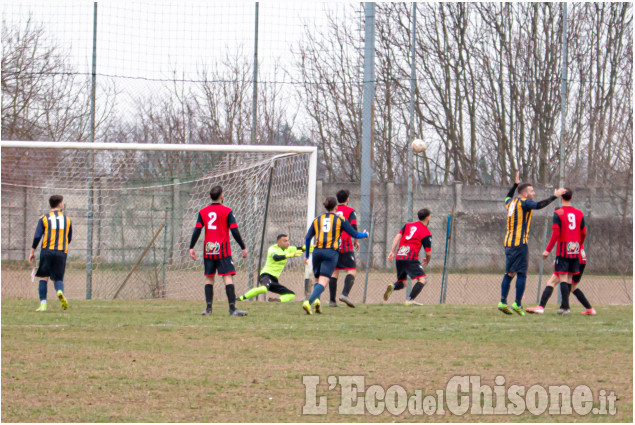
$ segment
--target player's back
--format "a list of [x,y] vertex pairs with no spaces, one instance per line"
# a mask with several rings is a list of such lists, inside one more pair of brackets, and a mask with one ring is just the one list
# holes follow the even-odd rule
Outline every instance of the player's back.
[[431,234],[427,226],[418,221],[406,223],[400,232],[401,232],[402,236],[399,242],[399,247],[396,256],[397,259],[402,260],[417,260],[419,252],[424,242],[424,239],[431,237]]
[[[346,220],[352,225],[357,225],[357,220],[356,213],[355,209],[347,205],[341,204],[337,206],[336,214]],[[340,251],[344,252],[353,251],[353,246],[352,237],[345,232],[341,232],[340,241]]]
[[216,259],[231,256],[231,250],[229,238],[229,234],[230,228],[236,225],[235,223],[229,223],[228,219],[232,211],[232,209],[220,203],[213,203],[203,208],[199,211],[199,220],[202,224],[205,236],[204,239],[205,244],[204,249],[204,257]]
[[554,226],[558,225],[560,232],[558,238],[557,255],[567,257],[575,257],[579,255],[580,250],[580,246],[582,242],[582,230],[585,228],[584,215],[582,211],[571,206],[563,206],[554,211]]
[[328,212],[320,215],[314,219],[313,224],[315,235],[315,247],[322,249],[333,249],[337,250],[339,247],[339,241],[342,233],[342,225],[345,219],[334,213],[328,213]]
[[52,250],[67,253],[71,230],[71,219],[60,211],[52,211],[47,214],[40,217],[40,222],[37,226],[42,226],[43,233],[42,234],[42,250]]

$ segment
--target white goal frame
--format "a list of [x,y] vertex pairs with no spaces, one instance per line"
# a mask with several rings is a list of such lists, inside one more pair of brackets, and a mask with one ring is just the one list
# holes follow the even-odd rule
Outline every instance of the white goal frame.
[[123,150],[156,151],[197,152],[275,153],[280,154],[291,153],[301,153],[310,154],[309,165],[309,174],[307,196],[307,230],[313,221],[316,211],[317,153],[317,147],[309,146],[285,146],[263,145],[222,145],[200,144],[153,144],[131,143],[109,143],[34,141],[0,141],[0,148],[62,149],[99,150]]
[[[310,227],[315,217],[316,211],[317,163],[317,154],[318,148],[313,146],[250,145],[223,145],[201,144],[171,144],[159,143],[155,144],[131,143],[75,142],[33,141],[0,141],[0,148],[51,149],[59,150],[68,149],[86,150],[139,151],[191,152],[208,152],[277,154],[281,155],[290,154],[309,154],[306,220],[306,230]],[[91,274],[88,270],[87,281],[87,299],[91,298]],[[310,263],[305,269],[305,285],[311,271]],[[90,270],[92,261],[90,251],[87,251],[87,265]],[[89,221],[92,215],[89,210]]]

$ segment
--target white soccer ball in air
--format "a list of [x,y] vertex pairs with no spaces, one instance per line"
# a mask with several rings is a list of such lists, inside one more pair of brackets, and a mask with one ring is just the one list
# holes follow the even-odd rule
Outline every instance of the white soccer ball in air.
[[425,151],[425,142],[421,139],[414,139],[412,143],[412,148],[414,152],[419,153]]

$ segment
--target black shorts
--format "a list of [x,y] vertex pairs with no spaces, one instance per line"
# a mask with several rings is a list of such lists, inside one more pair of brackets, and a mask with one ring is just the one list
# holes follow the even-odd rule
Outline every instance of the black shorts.
[[528,268],[528,244],[522,244],[515,247],[505,247],[506,263],[506,273],[526,273]]
[[355,258],[355,254],[353,250],[345,252],[340,252],[339,255],[337,264],[335,270],[355,270],[356,268]]
[[279,283],[278,279],[275,277],[264,272],[259,278],[259,285],[266,286],[268,291],[276,293],[281,295],[290,294],[294,294],[294,292]]
[[67,254],[61,251],[45,250],[41,250],[39,264],[35,276],[49,278],[53,281],[62,281],[64,277]]
[[397,277],[397,281],[405,281],[409,277],[414,280],[426,276],[422,264],[417,260],[396,260]]
[[339,257],[339,252],[333,249],[319,248],[315,248],[312,254],[312,263],[315,278],[322,276],[331,278],[337,264]]
[[214,276],[217,272],[220,276],[229,275],[234,275],[236,274],[232,258],[230,257],[225,257],[218,259],[210,259],[204,258],[204,272],[205,276]]
[[579,258],[568,258],[557,256],[554,265],[554,274],[560,275],[567,274],[574,275],[579,274],[580,270]]
[[579,264],[579,273],[572,276],[572,282],[577,284],[578,283],[580,282],[585,268],[586,263],[581,263],[583,264]]

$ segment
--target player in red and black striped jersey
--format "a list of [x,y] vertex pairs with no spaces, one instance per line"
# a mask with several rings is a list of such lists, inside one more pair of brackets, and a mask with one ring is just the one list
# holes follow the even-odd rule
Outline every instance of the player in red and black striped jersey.
[[211,315],[212,309],[214,279],[217,272],[223,278],[229,305],[230,316],[246,316],[247,312],[235,309],[236,296],[232,276],[236,274],[232,258],[229,236],[230,231],[242,250],[242,257],[246,258],[248,253],[245,245],[240,235],[235,217],[231,209],[223,204],[223,191],[221,186],[215,186],[210,191],[211,204],[201,209],[198,214],[197,221],[192,236],[190,246],[190,257],[196,261],[196,253],[194,249],[202,231],[205,230],[203,255],[205,274],[205,295],[207,307],[201,315]]
[[[550,251],[555,243],[558,242],[557,254],[563,254],[566,262],[572,257],[571,249],[567,252],[568,248],[574,248],[579,241],[578,259],[579,263],[579,273],[571,275],[572,285],[561,281],[563,273],[556,270],[545,286],[539,305],[525,310],[529,313],[543,314],[548,301],[552,294],[555,287],[559,282],[563,303],[557,313],[563,315],[569,314],[570,310],[564,303],[565,297],[568,304],[568,293],[572,292],[586,309],[582,314],[589,315],[595,315],[596,313],[581,290],[576,286],[580,281],[586,262],[586,255],[583,244],[586,233],[586,226],[582,212],[569,206],[572,198],[572,192],[568,189],[562,196],[563,202],[563,208],[558,209],[554,214],[553,233],[546,252]],[[565,234],[560,233],[563,221],[566,225]],[[571,242],[571,246],[567,244],[567,239],[579,239]],[[560,260],[560,268],[564,268],[564,262]],[[553,266],[558,266],[558,257]],[[583,230],[576,229],[581,226]],[[574,234],[569,235],[570,231]],[[575,225],[576,221],[579,225]]]
[[551,238],[545,250],[542,255],[546,259],[555,245],[557,245],[555,265],[554,273],[560,276],[562,299],[562,306],[563,314],[570,312],[569,305],[569,293],[573,275],[579,274],[579,268],[580,246],[584,241],[586,234],[586,228],[583,212],[571,206],[572,192],[570,189],[566,188],[565,192],[562,196],[562,207],[558,209],[554,212]]
[[425,277],[426,277],[422,264],[418,259],[419,252],[423,246],[426,253],[426,257],[423,261],[423,265],[428,265],[431,258],[431,234],[427,226],[430,220],[430,210],[424,208],[418,211],[418,215],[419,221],[408,223],[404,226],[394,238],[391,250],[387,260],[391,262],[396,258],[397,280],[394,284],[389,284],[384,294],[384,299],[386,302],[394,290],[399,290],[404,288],[404,283],[408,277],[416,281],[405,303],[407,305],[420,305],[414,300],[421,291],[426,283]]
[[[329,282],[329,291],[330,299],[329,306],[334,307],[338,307],[335,299],[337,290],[337,282],[340,270],[346,272],[344,287],[339,299],[350,307],[355,307],[353,302],[349,297],[350,292],[354,284],[356,273],[355,255],[354,250],[359,250],[359,242],[343,231],[340,237],[340,242],[338,262]],[[355,209],[348,205],[350,192],[343,189],[337,192],[336,196],[338,203],[336,214],[347,220],[356,231],[358,230],[357,223],[357,217]]]

